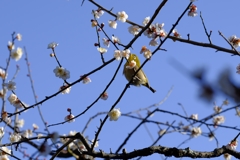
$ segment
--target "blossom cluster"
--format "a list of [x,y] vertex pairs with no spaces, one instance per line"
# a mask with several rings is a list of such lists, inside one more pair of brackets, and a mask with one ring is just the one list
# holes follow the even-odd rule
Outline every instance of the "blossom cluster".
[[8,100],[10,103],[11,104],[15,107],[19,109],[23,108],[24,106],[25,108],[29,106],[28,105],[21,101],[19,99],[16,95],[12,93],[8,98]]
[[10,52],[10,57],[16,61],[17,61],[21,58],[23,53],[22,48],[18,47],[16,48],[18,49],[15,49],[15,45],[14,42],[15,39],[19,41],[23,40],[22,39],[22,35],[19,33],[18,33],[13,40],[13,41],[9,41],[8,44],[8,46],[7,46]]
[[[81,152],[86,151],[87,151],[86,147],[80,139],[75,139],[74,141],[69,144],[68,145],[69,148],[73,150],[79,149]],[[70,131],[68,135],[64,134],[63,136],[66,136],[66,138],[60,138],[61,143],[64,144],[68,142],[70,138],[67,138],[67,136],[74,136],[78,133],[75,131]],[[91,157],[88,155],[84,155],[82,156],[86,159],[88,159]],[[99,146],[98,141],[97,141],[94,146],[94,148],[98,147]],[[91,144],[88,145],[91,146]],[[86,141],[87,143],[87,140]],[[93,140],[92,141],[93,143]]]
[[[109,39],[105,38],[101,39],[103,40],[104,47],[105,46],[109,48],[110,47],[110,43],[111,41]],[[118,37],[114,36],[112,36],[112,43],[117,44],[119,44],[120,43],[120,39]],[[104,53],[105,53],[105,52],[104,51]]]
[[118,50],[115,50],[114,53],[114,58],[117,60],[121,60],[121,58],[127,58],[128,59],[130,55],[130,51],[131,50],[127,49],[122,51]]
[[[19,32],[17,35],[13,34],[13,40],[8,42],[8,43],[7,47],[10,53],[10,58],[16,61],[20,60],[22,56],[23,53],[22,48],[18,47],[15,50],[15,40],[21,41],[22,40],[22,36]],[[1,85],[4,87],[0,90],[0,98],[5,98],[7,91],[12,91],[16,90],[16,83],[14,82],[14,78],[11,80],[7,82],[4,81],[7,79],[8,74],[6,70],[7,69],[0,68],[0,78],[5,82]]]

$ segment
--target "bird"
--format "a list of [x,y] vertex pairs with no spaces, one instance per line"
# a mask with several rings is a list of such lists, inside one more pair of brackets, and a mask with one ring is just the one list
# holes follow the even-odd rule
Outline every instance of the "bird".
[[[129,81],[133,78],[132,83],[131,81],[131,85],[138,86],[138,87],[142,85],[146,87],[152,91],[154,93],[157,91],[151,87],[148,81],[148,79],[143,70],[141,68],[138,72],[134,77],[133,76],[139,68],[141,66],[140,61],[137,55],[132,53],[131,52],[124,66],[123,73],[124,74],[126,79]],[[135,63],[136,65],[132,67],[131,66],[132,63]]]

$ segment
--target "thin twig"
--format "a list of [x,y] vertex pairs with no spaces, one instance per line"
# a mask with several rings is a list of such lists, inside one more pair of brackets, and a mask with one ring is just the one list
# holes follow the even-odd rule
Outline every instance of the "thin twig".
[[232,48],[235,52],[235,54],[236,52],[239,56],[240,54],[236,49],[228,40],[222,33],[223,32],[217,31],[219,32],[219,36],[220,34],[224,39]]
[[[49,96],[46,96],[46,98],[40,101],[39,102],[32,105],[28,107],[27,108],[15,113],[9,113],[9,116],[7,117],[10,117],[16,114],[19,114],[29,109],[33,108],[38,105],[42,104],[48,100],[56,96],[61,93],[62,93],[62,91],[82,81],[85,77],[90,75],[96,72],[116,60],[114,59],[116,58],[112,58],[112,59],[103,64],[97,68],[91,71],[80,78],[67,86],[67,87],[64,88]],[[3,119],[1,118],[0,118],[1,121]]]
[[210,44],[212,44],[211,39],[211,35],[212,31],[209,32],[211,33],[208,33],[203,19],[202,14],[200,11],[200,17],[202,22],[203,28],[204,26],[205,33],[208,38]]
[[[96,26],[95,27],[96,32],[97,36],[98,43],[98,47],[101,48],[100,39],[99,32],[98,31],[98,27],[99,25],[98,22],[94,15],[94,11],[92,11],[94,19],[97,23],[98,25]],[[105,63],[104,56],[103,58],[103,53],[99,52],[101,57],[102,62]]]
[[119,154],[118,153],[127,142],[133,134],[134,133],[135,133],[140,126],[145,123],[145,121],[149,118],[151,114],[155,113],[157,110],[156,108],[155,110],[154,110],[143,119],[132,131],[133,132],[130,132],[123,142],[118,148],[115,153],[115,154]]

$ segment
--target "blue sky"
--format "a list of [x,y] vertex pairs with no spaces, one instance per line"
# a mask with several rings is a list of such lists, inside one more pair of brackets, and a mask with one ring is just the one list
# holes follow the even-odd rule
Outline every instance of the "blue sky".
[[[16,46],[27,48],[34,84],[39,101],[56,92],[64,81],[54,76],[53,70],[57,65],[56,61],[48,55],[52,52],[46,48],[49,42],[55,41],[60,44],[55,50],[61,64],[71,72],[70,82],[77,80],[80,76],[89,72],[102,64],[99,54],[94,44],[98,41],[95,29],[91,27],[92,11],[98,8],[86,0],[81,8],[81,1],[72,0],[50,1],[0,1],[0,18],[2,23],[0,31],[0,49],[1,53],[0,66],[4,68],[8,52],[6,46],[11,37],[12,32],[20,33],[24,36],[22,42],[16,42]],[[215,83],[221,70],[228,67],[231,71],[235,81],[239,81],[239,75],[235,74],[240,57],[230,55],[229,53],[217,52],[213,49],[200,47],[173,41],[168,39],[162,48],[168,51],[158,51],[143,68],[149,79],[151,86],[158,91],[154,94],[144,87],[130,87],[116,107],[124,113],[147,107],[162,100],[173,85],[172,93],[159,108],[185,115],[178,103],[183,104],[188,114],[198,113],[200,119],[213,113],[213,101],[220,105],[227,97],[219,94],[210,104],[199,99],[199,85],[192,79],[175,69],[169,62],[173,57],[191,71],[202,66],[207,69],[207,80]],[[72,87],[71,93],[67,95],[59,95],[41,105],[41,110],[48,124],[62,122],[67,113],[67,108],[71,108],[74,115],[79,114],[96,99],[110,81],[120,61],[114,62],[90,76],[92,82],[86,85],[79,83]],[[213,31],[212,36],[213,44],[228,48],[230,48],[226,41],[218,34],[219,30],[227,37],[235,34],[239,36],[239,26],[235,17],[238,13],[239,0],[234,0],[230,2],[213,0],[208,2],[200,0],[194,3],[202,13],[207,29]],[[57,131],[61,134],[68,134],[71,129],[81,132],[89,118],[99,112],[108,111],[117,99],[127,83],[126,79],[122,74],[123,65],[108,91],[109,97],[107,101],[99,100],[86,114],[76,119],[75,123],[67,123],[49,128],[50,132]],[[139,122],[139,121],[122,116],[118,121],[114,122],[108,120],[100,134],[99,148],[107,152],[116,150],[126,137]],[[112,12],[126,11],[130,20],[136,23],[142,24],[143,19],[148,16],[152,16],[160,1],[154,0],[142,3],[138,1],[114,1],[106,0],[96,2],[108,9],[113,8]],[[15,72],[16,65],[20,65],[20,71],[16,79],[17,87],[16,93],[21,100],[28,104],[33,105],[34,101],[27,73],[27,68],[23,57],[18,62],[12,61],[8,74],[10,80]],[[191,40],[208,43],[199,15],[189,18],[186,14],[176,28],[185,39],[189,33]],[[165,23],[164,30],[169,31],[179,16],[189,4],[189,0],[178,1],[174,0],[167,3],[154,22]],[[127,30],[130,24],[119,22],[116,30],[108,26],[108,21],[114,18],[105,13],[98,21],[105,24],[105,29],[109,36],[113,34],[120,38],[121,42],[126,45],[133,37]],[[150,146],[152,142],[143,125],[133,136],[125,147],[128,152]],[[201,136],[190,141],[180,147],[184,148],[189,147],[194,150],[211,151],[217,146],[215,141],[209,142],[208,138]],[[23,113],[19,116],[25,119],[24,129],[31,128],[32,123],[39,124],[41,133],[45,130],[36,108]],[[157,145],[176,147],[189,136],[174,132],[164,136]],[[215,134],[221,146],[229,142],[238,132],[232,130],[219,128]],[[138,53],[143,45],[147,45],[152,50],[156,49],[148,45],[150,39],[142,35],[132,46],[131,51],[140,57],[141,63],[146,59]],[[176,119],[175,126],[181,121],[178,117],[157,112],[151,119],[162,122],[171,122]],[[93,139],[103,115],[94,119],[89,126],[85,134],[89,139]],[[232,110],[224,114],[226,118],[224,125],[238,126],[239,119]],[[106,61],[113,58],[115,48],[111,45],[104,57]],[[159,130],[156,125],[148,124],[148,128],[155,139]],[[14,112],[14,107],[7,103],[7,112]],[[156,154],[145,159],[155,159],[160,157]],[[146,117],[146,111],[141,111],[141,116]],[[230,99],[230,108],[236,103]],[[2,143],[8,143],[7,134]],[[28,147],[29,154],[36,151]],[[208,132],[207,127],[202,127],[203,132]],[[100,39],[105,37],[101,32]],[[20,157],[21,153],[13,152]],[[181,119],[186,125],[186,120]],[[230,135],[227,139],[225,134]],[[8,127],[7,131],[11,131]]]

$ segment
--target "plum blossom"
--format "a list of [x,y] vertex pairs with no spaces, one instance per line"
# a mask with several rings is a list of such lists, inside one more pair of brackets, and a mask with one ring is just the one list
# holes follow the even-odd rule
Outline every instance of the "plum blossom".
[[[66,121],[68,121],[68,123],[71,123],[75,121],[74,117],[76,117],[72,114],[67,115],[64,119]],[[73,119],[72,120],[72,118],[73,118]]]
[[0,76],[2,79],[6,79],[7,77],[7,73],[5,72],[6,71],[1,68],[0,69]]
[[229,39],[229,41],[233,46],[234,47],[236,48],[240,46],[240,38],[236,38],[238,37],[235,35],[231,35],[233,36],[229,37],[228,41]]
[[115,50],[114,53],[114,58],[117,60],[121,60],[122,56],[121,51],[119,50]]
[[55,42],[51,42],[50,44],[49,42],[47,49],[53,49],[59,45],[59,44]]
[[131,50],[128,49],[124,50],[121,52],[123,58],[124,57],[128,59],[130,55],[130,51]]
[[17,61],[22,57],[23,51],[22,53],[22,48],[18,47],[16,50],[12,50],[11,53],[11,55],[10,55],[12,59],[15,59],[13,60]]
[[134,36],[138,34],[140,30],[140,28],[139,27],[135,25],[136,26],[130,26],[128,29],[129,33],[133,34]]
[[117,22],[113,20],[109,20],[108,23],[111,28],[116,29],[117,27]]
[[95,18],[99,19],[104,13],[104,11],[100,9],[96,10],[91,13],[93,14]]
[[107,49],[100,47],[98,47],[97,50],[102,54],[106,53],[107,51]]
[[192,127],[191,134],[192,137],[197,137],[202,134],[201,128],[199,127],[194,127],[193,129]]
[[123,12],[118,12],[117,15],[117,20],[121,21],[122,22],[126,22],[126,21],[128,17],[128,15],[124,12],[126,11],[121,11]]
[[11,90],[12,91],[16,89],[16,83],[12,81],[7,82],[9,83],[4,83],[3,86],[6,87],[7,90]]
[[108,115],[110,117],[110,121],[113,121],[111,120],[116,121],[117,121],[121,115],[120,108],[116,109],[115,108],[109,112]]
[[61,79],[65,80],[70,78],[70,72],[66,69],[62,67],[57,66],[53,71],[54,72],[56,77],[63,78]]
[[197,16],[197,6],[193,4],[189,7],[188,17],[189,16],[193,17]]
[[143,21],[143,25],[145,26],[149,23],[150,19],[150,16],[146,17]]
[[19,32],[16,36],[16,38],[19,42],[20,41],[22,40],[22,36]]

